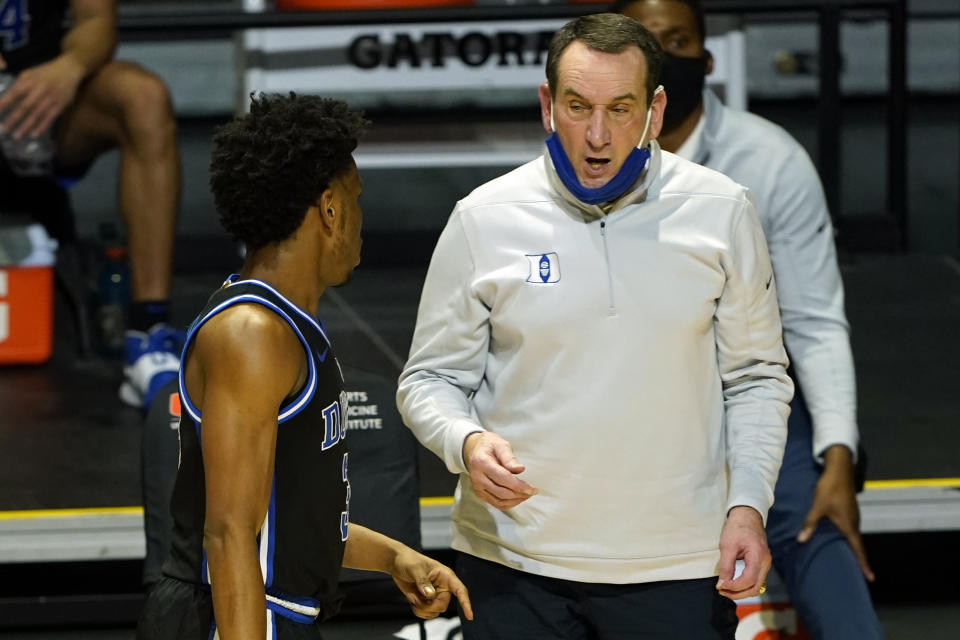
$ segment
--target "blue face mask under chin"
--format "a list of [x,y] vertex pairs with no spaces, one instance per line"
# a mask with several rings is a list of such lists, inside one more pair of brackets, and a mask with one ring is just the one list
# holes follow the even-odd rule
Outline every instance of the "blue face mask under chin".
[[[552,111],[551,112],[551,127],[554,131],[546,140],[547,148],[558,176],[570,193],[581,202],[592,205],[596,205],[615,200],[625,193],[640,177],[644,171],[651,156],[648,146],[634,148],[627,157],[617,174],[603,186],[593,189],[580,184],[573,167],[558,137]],[[650,124],[652,110],[648,109],[641,140],[645,137]],[[655,94],[662,91],[662,87],[657,87]]]
[[583,203],[594,205],[612,201],[624,194],[640,177],[645,169],[650,157],[650,150],[646,147],[633,149],[624,162],[617,174],[605,184],[598,188],[588,188],[580,184],[573,167],[559,140],[558,134],[554,132],[546,140],[546,144],[557,174],[564,185],[573,196]]

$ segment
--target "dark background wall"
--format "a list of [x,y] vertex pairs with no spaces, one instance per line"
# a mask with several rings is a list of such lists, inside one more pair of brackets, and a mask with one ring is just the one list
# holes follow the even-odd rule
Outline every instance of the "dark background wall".
[[[960,241],[960,187],[960,0],[908,0],[908,184],[911,252],[956,255]],[[214,126],[230,117],[238,103],[240,58],[234,41],[221,40],[122,43],[118,56],[136,60],[161,74],[170,84],[179,118],[184,180],[179,230],[183,238],[220,235],[207,186],[208,142]],[[843,108],[839,111],[842,158],[840,216],[855,216],[882,211],[885,201],[887,26],[882,20],[853,17],[843,22],[841,34]],[[817,158],[817,30],[812,16],[795,15],[729,16],[711,16],[709,30],[713,33],[732,27],[742,28],[746,42],[748,93],[752,110],[784,126]],[[420,170],[365,170],[365,225],[370,234],[409,231],[438,232],[455,201],[481,182],[510,168],[506,166]],[[510,109],[448,109],[441,99],[400,110],[370,109],[374,124],[369,141],[447,139],[507,136],[535,141],[541,137],[534,86],[526,97],[521,93]],[[101,220],[117,220],[113,195],[116,154],[100,159],[85,180],[72,189],[80,233],[92,238]],[[169,1],[121,1],[123,10],[149,12],[170,7]],[[231,3],[210,2],[185,5],[195,11]],[[794,60],[793,70],[784,73],[783,59]]]

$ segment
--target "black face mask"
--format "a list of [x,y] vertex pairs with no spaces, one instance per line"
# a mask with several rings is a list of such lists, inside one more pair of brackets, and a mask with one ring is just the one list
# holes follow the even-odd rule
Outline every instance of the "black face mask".
[[664,86],[667,96],[667,104],[663,119],[663,132],[668,133],[672,131],[700,104],[705,81],[705,74],[709,53],[705,51],[700,57],[692,58],[674,56],[668,53],[664,53],[659,82]]

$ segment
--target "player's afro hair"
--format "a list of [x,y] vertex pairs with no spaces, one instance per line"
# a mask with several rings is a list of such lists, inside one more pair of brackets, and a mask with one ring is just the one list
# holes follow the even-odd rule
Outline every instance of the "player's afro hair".
[[223,226],[235,240],[244,243],[250,251],[286,239],[300,226],[307,210],[333,180],[353,167],[352,153],[368,124],[361,112],[351,110],[343,101],[292,93],[288,95],[251,95],[250,113],[219,127],[214,134],[210,171],[210,184],[216,208]]

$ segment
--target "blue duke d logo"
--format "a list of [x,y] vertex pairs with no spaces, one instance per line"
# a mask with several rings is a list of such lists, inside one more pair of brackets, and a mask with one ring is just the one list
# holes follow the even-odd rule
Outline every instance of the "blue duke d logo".
[[326,450],[338,444],[345,436],[348,407],[347,396],[345,392],[341,392],[339,400],[332,403],[323,409],[322,413],[324,420],[324,439],[322,445],[322,450]]
[[561,274],[558,254],[554,252],[534,254],[526,254],[529,270],[526,282],[537,284],[547,284],[559,282]]

